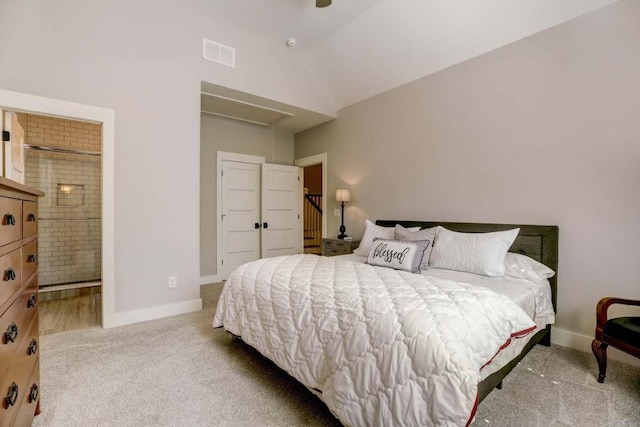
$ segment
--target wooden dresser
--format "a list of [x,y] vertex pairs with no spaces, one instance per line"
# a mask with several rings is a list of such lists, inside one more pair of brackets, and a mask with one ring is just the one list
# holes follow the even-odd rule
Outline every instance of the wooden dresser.
[[0,177],[0,367],[0,426],[30,426],[34,417],[39,411],[39,351],[37,238],[38,222],[37,198],[45,194],[39,191],[7,179]]

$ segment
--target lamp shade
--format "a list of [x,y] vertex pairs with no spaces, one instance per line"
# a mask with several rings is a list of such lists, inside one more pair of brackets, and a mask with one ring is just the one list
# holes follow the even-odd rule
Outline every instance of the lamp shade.
[[350,191],[347,189],[337,189],[336,192],[336,201],[341,202],[349,202],[350,200]]

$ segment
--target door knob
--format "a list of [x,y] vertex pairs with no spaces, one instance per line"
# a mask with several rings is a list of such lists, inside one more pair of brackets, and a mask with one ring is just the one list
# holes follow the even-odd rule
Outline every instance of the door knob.
[[255,230],[256,229],[259,229],[260,227],[260,223],[256,222],[254,225]]
[[266,222],[263,223],[263,228],[266,229],[268,228],[268,223]]

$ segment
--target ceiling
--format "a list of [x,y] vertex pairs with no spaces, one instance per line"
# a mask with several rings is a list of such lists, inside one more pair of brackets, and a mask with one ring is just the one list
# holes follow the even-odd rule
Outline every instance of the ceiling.
[[306,51],[331,35],[373,6],[381,0],[334,0],[331,6],[323,8],[315,8],[315,0],[223,0],[218,2],[217,8],[224,17],[225,23],[240,28],[247,33],[252,33],[262,39],[269,39],[272,43],[284,46],[287,38],[294,37],[299,41],[295,49],[300,52]]
[[[279,49],[286,49],[295,56],[302,68],[336,111],[370,97],[449,67],[618,1],[616,0],[334,0],[331,6],[324,8],[315,8],[315,0],[219,0],[216,9],[225,22],[248,36]],[[285,47],[287,38],[297,38],[296,47]],[[283,119],[282,124],[301,120],[299,111],[295,119]],[[291,107],[280,104],[277,109],[290,112]],[[318,120],[326,121],[331,117],[317,117],[311,123],[317,124]],[[297,125],[291,130],[298,131],[302,128]]]

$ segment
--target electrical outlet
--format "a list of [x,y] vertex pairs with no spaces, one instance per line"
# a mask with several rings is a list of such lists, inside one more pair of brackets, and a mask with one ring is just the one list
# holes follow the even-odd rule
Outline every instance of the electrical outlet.
[[168,279],[168,287],[171,288],[176,288],[178,283],[177,282],[177,276],[169,276]]
[[340,217],[341,213],[341,209],[339,208],[335,208],[334,211],[334,217]]

